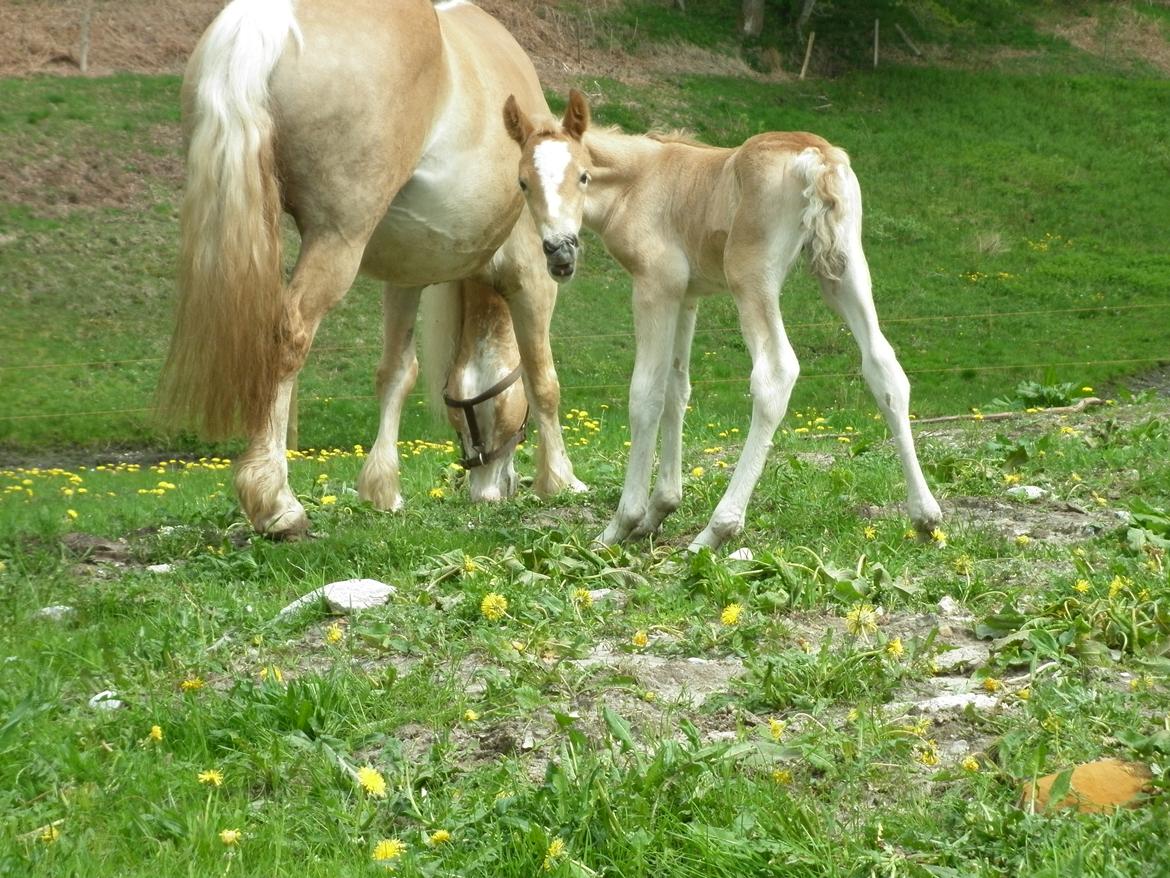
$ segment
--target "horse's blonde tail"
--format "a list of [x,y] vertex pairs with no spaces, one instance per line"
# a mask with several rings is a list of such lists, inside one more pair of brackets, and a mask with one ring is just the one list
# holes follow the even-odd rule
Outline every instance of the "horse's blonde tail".
[[803,193],[806,203],[801,220],[809,235],[808,244],[811,269],[815,275],[835,280],[839,278],[844,270],[848,251],[848,227],[854,220],[860,225],[860,198],[855,196],[857,189],[847,154],[836,147],[809,147],[794,157],[792,166],[803,184]]
[[282,269],[280,225],[281,205],[267,84],[290,36],[302,43],[291,0],[233,0],[209,27],[188,68],[188,87],[191,91],[186,188],[180,219],[181,234],[178,302],[175,328],[159,388],[159,410],[171,424],[196,427],[210,437],[223,437],[243,428],[252,434],[264,428],[281,373]]
[[422,296],[420,305],[419,360],[429,406],[436,418],[445,416],[446,407],[443,398],[450,371],[456,360],[460,348],[463,318],[463,281],[441,284],[428,288]]

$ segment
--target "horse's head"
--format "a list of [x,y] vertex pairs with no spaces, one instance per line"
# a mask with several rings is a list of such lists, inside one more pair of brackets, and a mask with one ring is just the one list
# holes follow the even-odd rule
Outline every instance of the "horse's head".
[[491,288],[465,281],[462,285],[463,314],[460,342],[448,374],[444,394],[449,422],[459,435],[462,454],[461,463],[467,471],[470,496],[473,502],[496,501],[509,497],[515,492],[518,480],[513,463],[516,446],[524,437],[528,409],[523,379],[520,375],[519,358],[509,310],[503,298]]
[[509,96],[504,108],[504,120],[508,133],[522,149],[518,182],[541,237],[549,273],[559,283],[569,280],[575,271],[586,193],[590,178],[590,159],[581,139],[590,124],[590,110],[584,94],[572,89],[564,116],[559,124],[550,120],[534,123],[519,106],[513,96]]

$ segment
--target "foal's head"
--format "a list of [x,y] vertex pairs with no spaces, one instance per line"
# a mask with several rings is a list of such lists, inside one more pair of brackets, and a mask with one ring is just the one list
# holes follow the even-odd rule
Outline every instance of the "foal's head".
[[541,236],[549,272],[557,282],[567,281],[574,274],[579,245],[578,233],[581,227],[586,191],[590,178],[588,154],[581,141],[590,121],[589,106],[582,92],[571,90],[567,109],[560,124],[545,119],[536,124],[521,110],[513,96],[509,96],[504,108],[504,121],[508,132],[522,149],[518,182]]

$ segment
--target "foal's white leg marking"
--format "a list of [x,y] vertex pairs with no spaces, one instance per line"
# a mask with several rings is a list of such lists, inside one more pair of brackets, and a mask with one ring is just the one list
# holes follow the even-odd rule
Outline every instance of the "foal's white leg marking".
[[862,372],[892,435],[907,484],[909,514],[919,532],[928,533],[941,522],[941,511],[925,480],[915,451],[909,418],[909,382],[892,349],[879,327],[872,298],[870,277],[860,240],[849,241],[846,268],[839,282],[821,279],[822,294],[831,307],[843,318],[857,341],[862,357]]
[[400,487],[397,445],[403,404],[417,378],[418,366],[413,335],[421,288],[400,288],[386,285],[383,294],[383,315],[384,329],[383,352],[377,375],[377,385],[380,409],[379,431],[365,461],[357,482],[359,497],[381,510],[396,511],[403,505]]
[[697,314],[697,300],[687,300],[682,303],[676,327],[668,381],[661,423],[661,447],[657,478],[646,514],[631,536],[637,537],[653,533],[660,527],[665,518],[677,509],[682,500],[682,457],[683,429],[686,407],[690,397],[689,364],[691,348]]
[[610,545],[628,538],[645,519],[647,512],[647,495],[660,422],[663,413],[671,359],[679,316],[678,298],[671,289],[658,283],[634,278],[635,361],[629,396],[629,410],[631,445],[623,490],[617,511],[597,541]]
[[543,140],[535,148],[533,154],[533,162],[542,186],[546,202],[548,220],[554,224],[559,220],[562,200],[560,193],[560,188],[564,180],[566,170],[571,160],[568,144],[559,140]]

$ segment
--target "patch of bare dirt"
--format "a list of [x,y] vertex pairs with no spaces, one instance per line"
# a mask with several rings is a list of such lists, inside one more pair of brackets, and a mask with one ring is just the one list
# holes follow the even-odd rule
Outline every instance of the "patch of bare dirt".
[[1025,536],[1031,539],[1063,544],[1088,539],[1119,527],[1122,522],[1110,511],[1083,507],[1070,502],[1034,503],[1004,501],[997,498],[956,496],[947,499],[947,515],[953,520],[980,527],[991,529],[1010,539]]
[[1051,32],[1082,51],[1128,66],[1135,60],[1144,62],[1164,73],[1170,73],[1170,47],[1158,21],[1142,14],[1128,6],[1118,5],[1112,9],[1107,17],[1088,16],[1068,18],[1053,26]]
[[[532,58],[546,87],[563,90],[584,76],[603,76],[631,82],[649,82],[660,76],[682,72],[773,79],[785,74],[759,74],[734,52],[710,52],[691,45],[650,46],[632,54],[625,49],[629,35],[593,15],[611,5],[609,0],[591,4],[584,17],[559,10],[556,3],[543,0],[482,0],[476,3],[503,23]],[[149,73],[180,73],[199,36],[223,6],[223,0],[104,0],[94,3],[88,61],[90,74],[100,75],[118,71]],[[0,76],[18,76],[50,72],[77,74],[81,63],[81,36],[84,0],[67,3],[33,0],[25,3],[0,5],[0,32],[7,36],[0,44]]]

